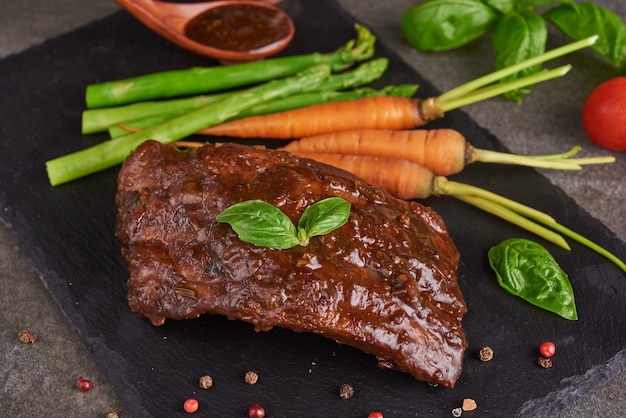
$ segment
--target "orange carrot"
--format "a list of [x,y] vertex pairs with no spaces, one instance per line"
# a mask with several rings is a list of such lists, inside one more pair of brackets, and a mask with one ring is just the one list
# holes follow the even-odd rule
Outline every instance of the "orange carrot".
[[347,130],[374,129],[388,129],[392,130],[407,129],[422,126],[432,119],[443,117],[443,113],[433,99],[422,100],[418,99],[394,96],[376,96],[358,99],[334,102],[329,102],[297,109],[264,115],[244,118],[217,125],[201,130],[199,134],[245,138],[261,138],[288,139]]
[[434,182],[435,176],[432,171],[408,160],[371,156],[360,156],[356,155],[303,152],[296,155],[334,166],[357,175],[367,182],[384,188],[391,194],[402,199],[420,199],[430,197],[434,192]]
[[459,132],[453,129],[419,130],[369,130],[346,131],[306,137],[291,142],[281,149],[300,155],[304,153],[347,154],[403,159],[416,163],[429,169],[437,175],[450,175],[461,171],[470,160],[472,147],[467,143],[464,136]]
[[295,154],[311,152],[318,153],[345,154],[406,159],[430,169],[437,175],[451,175],[462,171],[466,165],[477,161],[522,165],[542,168],[578,170],[581,164],[592,164],[613,162],[615,157],[601,158],[567,159],[579,149],[573,149],[569,153],[544,156],[525,156],[474,148],[461,133],[453,129],[415,130],[369,130],[345,131],[306,137],[294,141],[281,148]]

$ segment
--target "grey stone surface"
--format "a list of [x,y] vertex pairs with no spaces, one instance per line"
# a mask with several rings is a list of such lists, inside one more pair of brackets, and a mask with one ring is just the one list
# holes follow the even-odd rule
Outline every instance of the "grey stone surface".
[[[3,416],[96,417],[114,411],[124,417],[123,408],[76,334],[35,272],[20,253],[7,229],[0,225],[0,384],[0,402]],[[464,108],[471,117],[498,137],[515,153],[546,153],[561,152],[574,145],[582,145],[585,153],[597,155],[609,153],[594,146],[586,138],[580,125],[580,109],[586,96],[597,83],[616,74],[612,68],[598,61],[596,65],[588,66],[588,52],[580,52],[567,58],[576,67],[568,76],[536,87],[532,94],[520,105],[499,98]],[[435,54],[419,53],[406,45],[399,30],[399,21],[404,11],[416,0],[339,0],[341,4],[357,18],[375,31],[386,44],[398,52],[403,59],[430,80],[439,90],[443,91],[491,71],[493,67],[489,39],[481,40],[461,50]],[[0,17],[0,58],[10,55],[105,16],[120,9],[112,0],[61,0],[53,2],[38,0],[22,0],[13,2],[3,2]],[[572,197],[586,210],[610,228],[621,240],[626,240],[626,153],[617,153],[617,163],[607,166],[586,168],[584,175],[560,172],[545,172],[546,177]],[[626,371],[617,374],[603,375],[607,383],[596,389],[585,390],[583,385],[572,405],[562,414],[561,418],[623,416],[626,409]],[[73,389],[74,381],[80,374],[94,381],[94,389],[86,394]],[[626,3],[621,0],[597,0],[597,3],[610,8],[626,19]],[[35,344],[22,344],[17,339],[17,332],[26,328],[38,334],[39,338]],[[563,43],[563,39],[553,32],[551,38],[554,44]],[[582,382],[586,376],[577,376]]]

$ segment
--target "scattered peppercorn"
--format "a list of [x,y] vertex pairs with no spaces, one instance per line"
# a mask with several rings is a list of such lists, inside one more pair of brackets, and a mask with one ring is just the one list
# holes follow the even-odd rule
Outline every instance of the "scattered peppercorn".
[[452,412],[453,417],[457,417],[457,418],[461,416],[463,411],[461,407],[457,407],[457,408],[452,409],[451,414]]
[[92,382],[86,379],[85,379],[81,376],[79,376],[76,381],[75,384],[76,389],[83,392],[87,392],[91,390],[92,388]]
[[488,346],[483,346],[479,351],[479,359],[484,362],[486,362],[492,360],[493,356],[493,349]]
[[213,383],[212,377],[209,375],[204,375],[200,377],[199,382],[199,386],[203,389],[207,389],[211,387]]
[[249,408],[248,413],[249,418],[264,418],[265,416],[265,411],[263,407],[257,404],[254,404]]
[[477,408],[477,404],[476,403],[473,399],[469,398],[465,398],[463,401],[462,406],[462,410],[465,411],[471,411],[476,409]]
[[539,365],[540,366],[544,368],[550,368],[553,366],[551,358],[540,356],[537,361]]
[[552,342],[546,341],[548,342],[543,342],[539,347],[539,352],[543,357],[547,357],[547,358],[551,357],[555,354],[556,350],[556,345]]
[[34,344],[37,339],[38,339],[38,335],[31,331],[26,329],[22,330],[18,333],[18,338],[21,342]]
[[349,384],[342,384],[339,389],[339,396],[343,399],[347,399],[351,398],[354,394],[354,388]]
[[118,418],[118,414],[115,412],[110,412],[106,414],[105,418]]
[[245,375],[245,382],[251,385],[253,385],[257,383],[259,377],[257,373],[253,371],[248,371]]
[[199,407],[199,404],[197,400],[193,398],[188,398],[184,403],[183,407],[186,413],[193,413],[197,411]]
[[375,412],[371,412],[368,416],[368,418],[384,418],[382,413],[377,411],[373,411]]

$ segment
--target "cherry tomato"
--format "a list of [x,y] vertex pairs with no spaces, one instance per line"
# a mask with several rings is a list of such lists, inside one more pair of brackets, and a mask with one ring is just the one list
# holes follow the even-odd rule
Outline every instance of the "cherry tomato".
[[368,416],[368,418],[383,418],[383,414],[381,412],[375,411],[373,412],[371,412]]
[[190,398],[185,401],[183,406],[186,413],[193,413],[197,411],[199,407],[199,404],[197,400],[192,398]]
[[626,76],[621,76],[610,79],[597,86],[590,94],[586,100],[582,112],[582,120],[583,126],[590,139],[598,145],[604,148],[615,151],[626,151]]
[[555,344],[552,342],[543,342],[539,347],[539,351],[541,355],[542,356],[548,358],[552,357],[555,354],[556,350]]
[[75,386],[79,391],[86,392],[90,391],[92,388],[92,382],[80,376],[81,377],[78,377],[76,381]]
[[253,404],[249,409],[248,414],[249,418],[264,418],[265,416],[265,411],[263,407],[257,404]]

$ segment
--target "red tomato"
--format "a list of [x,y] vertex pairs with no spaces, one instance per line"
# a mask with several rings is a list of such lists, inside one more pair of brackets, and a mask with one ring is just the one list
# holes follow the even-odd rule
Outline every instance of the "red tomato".
[[612,78],[606,81],[595,88],[588,97],[584,105],[582,113],[582,121],[585,130],[590,139],[600,146],[607,149],[617,151],[626,151],[626,76]]

